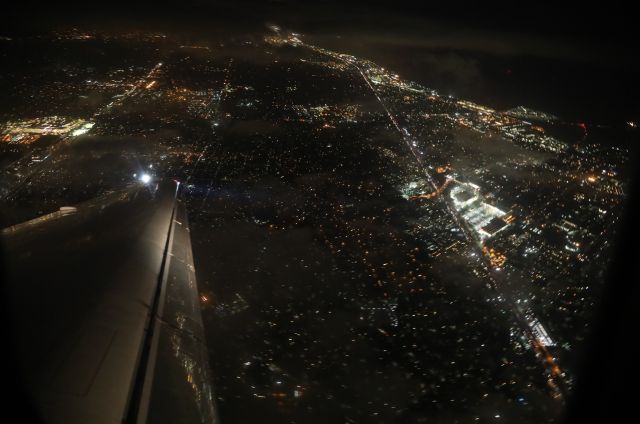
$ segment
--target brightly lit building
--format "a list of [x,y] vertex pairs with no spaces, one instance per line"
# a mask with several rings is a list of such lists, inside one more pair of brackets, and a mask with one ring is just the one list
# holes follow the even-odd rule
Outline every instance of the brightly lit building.
[[455,208],[467,224],[479,237],[483,241],[491,237],[508,226],[508,222],[503,219],[507,213],[494,206],[484,202],[480,193],[480,189],[477,185],[470,183],[459,183],[454,186],[449,193]]

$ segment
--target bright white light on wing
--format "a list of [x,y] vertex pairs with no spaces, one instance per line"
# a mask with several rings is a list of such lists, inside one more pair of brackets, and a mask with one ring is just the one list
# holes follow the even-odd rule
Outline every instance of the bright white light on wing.
[[151,177],[149,174],[145,173],[141,175],[140,178],[139,178],[142,183],[146,184],[150,182],[151,181]]

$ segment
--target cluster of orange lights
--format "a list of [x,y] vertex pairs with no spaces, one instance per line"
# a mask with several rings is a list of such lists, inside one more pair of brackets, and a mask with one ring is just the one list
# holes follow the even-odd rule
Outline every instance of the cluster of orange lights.
[[0,140],[6,143],[17,143],[29,145],[40,139],[40,134],[23,134],[21,138],[14,140],[13,134],[5,134]]
[[505,255],[495,251],[493,248],[489,248],[489,250],[486,246],[482,248],[484,254],[488,256],[493,267],[502,267],[506,261],[506,259],[507,259]]
[[446,188],[453,180],[454,179],[447,179],[443,184],[434,191],[430,193],[425,194],[421,194],[410,197],[411,200],[424,199],[430,199],[435,197],[441,194]]
[[280,398],[280,399],[288,397],[286,393],[278,392],[274,392],[276,393],[271,393],[271,396],[275,398]]

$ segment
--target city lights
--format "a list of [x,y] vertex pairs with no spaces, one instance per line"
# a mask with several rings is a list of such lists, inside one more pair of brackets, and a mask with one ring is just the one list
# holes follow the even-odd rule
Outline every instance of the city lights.
[[[176,181],[174,196],[187,213],[171,215],[173,228],[186,228],[194,250],[187,283],[199,289],[196,295],[179,299],[180,308],[158,312],[177,316],[186,331],[203,325],[211,347],[222,346],[211,358],[216,384],[209,392],[195,390],[199,376],[189,349],[178,351],[186,372],[180,378],[199,399],[209,396],[226,406],[243,407],[228,421],[246,422],[254,411],[268,412],[273,422],[305,422],[311,414],[328,411],[326,422],[384,422],[453,421],[448,411],[472,411],[460,419],[481,421],[549,418],[572,391],[576,372],[598,298],[627,199],[630,151],[616,136],[637,133],[635,121],[621,120],[616,130],[588,122],[581,126],[557,111],[550,113],[515,104],[538,104],[514,91],[506,107],[499,98],[467,100],[440,93],[465,92],[442,82],[437,91],[407,78],[413,72],[314,44],[305,36],[270,24],[263,39],[250,36],[226,40],[180,37],[145,31],[107,33],[66,30],[30,41],[34,50],[20,52],[34,63],[54,45],[73,59],[61,57],[55,68],[65,70],[28,79],[16,78],[16,104],[0,123],[1,172],[0,195],[10,223],[2,234],[14,234],[37,225],[83,218],[102,198],[121,204],[157,197],[157,188]],[[172,285],[181,261],[168,249],[166,282]],[[141,218],[129,233],[162,233]],[[101,226],[93,238],[77,238],[78,247],[110,236]],[[201,307],[203,322],[182,318],[185,310]],[[178,330],[162,326],[159,338]],[[608,141],[601,144],[587,129]]]

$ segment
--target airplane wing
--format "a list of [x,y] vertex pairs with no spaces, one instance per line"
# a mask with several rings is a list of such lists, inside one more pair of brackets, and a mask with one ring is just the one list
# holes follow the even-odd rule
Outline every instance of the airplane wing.
[[2,230],[7,268],[5,295],[17,361],[17,373],[38,414],[47,423],[218,423],[217,419],[192,255],[190,236],[185,208],[177,196],[179,184],[166,183],[137,185],[74,207],[63,207],[60,211]]

